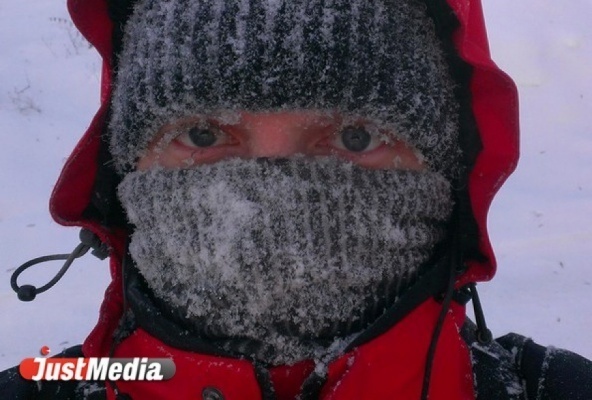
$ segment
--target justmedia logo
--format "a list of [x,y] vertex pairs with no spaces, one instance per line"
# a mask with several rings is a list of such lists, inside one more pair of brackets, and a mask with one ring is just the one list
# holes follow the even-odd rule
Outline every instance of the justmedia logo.
[[[176,368],[173,360],[166,358],[148,358],[144,357],[128,358],[109,358],[105,357],[99,358],[95,357],[85,358],[51,358],[38,357],[24,359],[19,366],[19,372],[24,379],[36,381],[54,381],[87,380],[116,381],[120,380],[129,381],[135,380],[160,381],[169,379],[174,376]],[[41,353],[49,354],[49,349]]]

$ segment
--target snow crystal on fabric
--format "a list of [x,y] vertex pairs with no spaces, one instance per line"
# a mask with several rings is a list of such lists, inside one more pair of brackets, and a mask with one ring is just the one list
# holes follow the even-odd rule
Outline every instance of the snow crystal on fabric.
[[111,149],[117,169],[122,173],[133,170],[136,162],[161,126],[189,115],[203,115],[222,110],[272,111],[295,109],[314,109],[364,117],[393,132],[419,150],[433,170],[452,176],[458,161],[458,108],[454,95],[454,85],[440,42],[422,0],[336,0],[329,2],[317,0],[205,0],[201,1],[181,0],[167,1],[139,0],[127,25],[114,88],[110,121]]
[[452,204],[450,184],[439,173],[389,170],[367,170],[350,163],[330,157],[316,159],[297,157],[290,159],[266,160],[231,159],[190,169],[155,169],[129,173],[119,187],[119,197],[134,228],[129,251],[139,270],[156,296],[176,309],[202,335],[213,338],[249,338],[266,344],[267,362],[286,363],[316,355],[319,349],[311,342],[357,332],[376,319],[395,298],[416,279],[420,266],[427,261],[435,244],[443,239]]
[[[481,386],[488,387],[491,391],[491,385],[487,381],[492,381],[497,383],[494,387],[501,387],[504,392],[504,397],[513,400],[519,400],[523,398],[524,390],[522,383],[516,370],[515,355],[504,348],[495,341],[488,344],[481,344],[475,341],[471,344],[470,349],[473,367],[475,372],[474,377],[475,388],[479,398],[479,393],[482,389]],[[493,363],[494,367],[486,365],[482,367],[479,366],[479,359],[486,363]],[[481,378],[484,382],[480,382]]]

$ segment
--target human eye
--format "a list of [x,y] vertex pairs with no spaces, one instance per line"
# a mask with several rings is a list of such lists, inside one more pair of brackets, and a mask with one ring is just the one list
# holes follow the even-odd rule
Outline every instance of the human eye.
[[338,149],[355,153],[363,153],[371,151],[379,147],[384,143],[384,139],[380,137],[377,131],[366,126],[360,125],[348,125],[337,131],[331,141],[331,145]]
[[232,137],[223,130],[218,127],[208,123],[199,123],[180,127],[175,130],[179,133],[174,140],[185,146],[192,148],[199,148],[204,149],[232,143]]

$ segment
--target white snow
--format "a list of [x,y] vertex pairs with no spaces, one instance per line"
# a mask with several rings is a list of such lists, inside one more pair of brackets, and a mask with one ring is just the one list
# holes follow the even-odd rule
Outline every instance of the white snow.
[[[550,1],[546,0],[483,0],[494,58],[518,82],[521,99],[522,135],[522,157],[518,170],[501,191],[490,214],[491,235],[499,263],[498,274],[492,283],[480,285],[487,321],[496,336],[512,331],[531,336],[540,343],[570,349],[592,359],[592,245],[592,175],[589,161],[592,156],[592,30],[589,23],[592,7],[591,0]],[[8,282],[13,269],[31,258],[46,254],[70,252],[77,243],[78,230],[61,227],[51,221],[47,208],[48,198],[65,159],[88,124],[97,107],[100,64],[96,54],[86,46],[69,21],[63,2],[29,0],[25,2],[0,2],[0,133],[2,140],[0,163],[0,330],[0,370],[19,363],[24,357],[37,356],[42,345],[48,345],[54,352],[81,342],[96,322],[101,298],[108,281],[107,262],[88,256],[78,261],[58,284],[31,303],[19,303]],[[34,267],[21,276],[19,283],[45,284],[59,268],[59,262]]]
[[592,116],[592,29],[587,20],[592,11],[592,2],[588,0],[575,0],[568,2],[536,1],[486,0],[484,6],[494,60],[515,79],[519,87],[521,106],[521,160],[517,170],[498,194],[490,213],[491,236],[498,259],[498,274],[491,283],[480,285],[487,319],[496,336],[512,331],[531,336],[540,343],[573,350],[587,357],[592,358],[592,241]]

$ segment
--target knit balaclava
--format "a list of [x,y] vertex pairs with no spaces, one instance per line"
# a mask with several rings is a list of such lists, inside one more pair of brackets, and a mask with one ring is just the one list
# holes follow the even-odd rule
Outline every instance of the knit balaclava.
[[442,47],[422,0],[225,0],[139,0],[126,27],[113,96],[110,128],[112,156],[119,173],[131,171],[160,127],[186,116],[232,110],[261,111],[311,109],[338,112],[371,120],[381,128],[394,132],[421,152],[432,169],[450,176],[456,171],[458,156],[458,108],[454,96],[454,87]]
[[438,172],[369,170],[332,157],[314,159],[295,157],[288,159],[231,159],[187,169],[168,169],[156,168],[128,173],[119,188],[119,196],[135,229],[132,235],[129,251],[139,270],[158,299],[176,313],[192,331],[219,344],[222,348],[275,364],[293,363],[303,359],[321,359],[334,341],[346,346],[346,338],[361,331],[377,318],[413,283],[432,254],[433,247],[444,239],[452,205],[450,184]]
[[[124,178],[118,195],[133,227],[130,255],[156,297],[176,311],[197,334],[229,350],[273,364],[292,363],[302,359],[326,357],[332,343],[342,343],[377,318],[416,279],[445,235],[452,207],[451,180],[458,168],[458,114],[453,85],[442,48],[424,4],[418,0],[368,1],[241,1],[139,0],[128,22],[115,83],[109,132],[114,165]],[[336,159],[300,158],[272,161],[229,160],[188,169],[133,171],[160,127],[188,116],[234,111],[280,111],[305,109],[333,112],[363,118],[406,141],[423,154],[428,171],[370,171]]]

